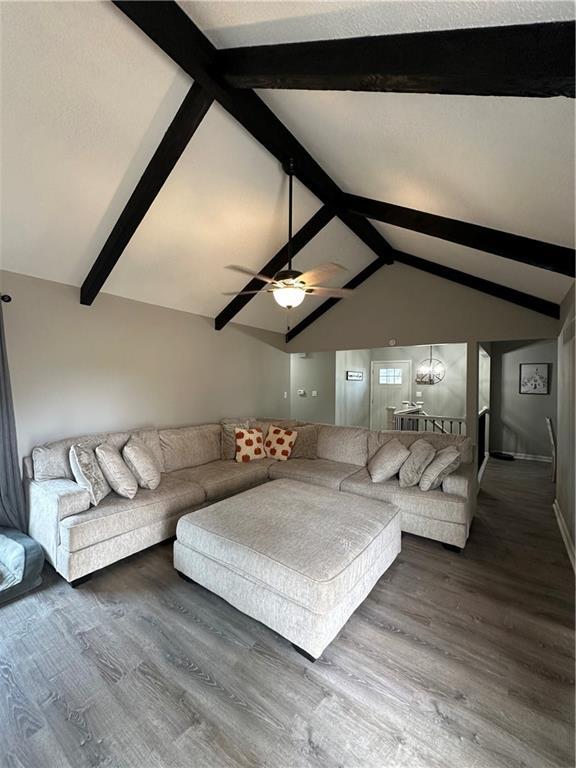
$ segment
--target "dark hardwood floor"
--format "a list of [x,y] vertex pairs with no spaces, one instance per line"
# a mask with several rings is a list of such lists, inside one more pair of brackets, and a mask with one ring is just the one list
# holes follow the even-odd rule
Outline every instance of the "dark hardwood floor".
[[467,549],[460,555],[445,551],[438,543],[405,535],[401,555],[316,664],[309,664],[283,639],[200,588],[179,579],[171,566],[171,544],[165,544],[110,567],[74,591],[49,568],[42,589],[0,609],[0,763],[11,768],[82,768],[86,766],[164,768],[355,766],[362,768],[541,768],[574,766],[574,578],[551,508],[553,490],[547,464],[490,460],[479,499],[479,508]]

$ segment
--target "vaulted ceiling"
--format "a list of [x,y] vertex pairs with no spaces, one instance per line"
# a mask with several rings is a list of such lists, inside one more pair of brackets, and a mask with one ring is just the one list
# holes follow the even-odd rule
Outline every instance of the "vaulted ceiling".
[[[191,85],[191,79],[112,3],[2,3],[2,268],[78,286],[82,284]],[[290,90],[261,90],[259,95],[344,191],[565,246],[574,247],[574,103],[572,99]],[[215,102],[210,108],[104,285],[105,292],[216,318],[229,301],[221,292],[241,290],[247,280],[223,268],[235,262],[259,270],[286,242],[287,182],[279,163]],[[185,2],[180,5],[217,48],[395,33],[574,19],[572,2],[403,2]],[[570,277],[381,222],[373,223],[395,249],[557,303],[561,301],[573,281]],[[375,254],[336,217],[297,255],[295,265],[302,270],[330,259],[350,269],[343,283],[372,263]],[[234,317],[238,323],[284,332],[287,320],[267,294],[254,299]],[[296,181],[295,227],[303,225],[321,206],[320,200]],[[323,302],[310,296],[293,314],[293,326]]]

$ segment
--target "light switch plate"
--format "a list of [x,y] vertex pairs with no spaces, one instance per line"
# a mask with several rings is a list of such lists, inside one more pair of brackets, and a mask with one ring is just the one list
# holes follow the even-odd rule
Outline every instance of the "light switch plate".
[[311,393],[312,397],[317,397],[318,395],[318,391],[313,389]]

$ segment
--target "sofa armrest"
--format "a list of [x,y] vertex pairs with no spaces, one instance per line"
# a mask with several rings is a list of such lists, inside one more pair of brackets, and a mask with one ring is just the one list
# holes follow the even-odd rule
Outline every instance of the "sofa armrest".
[[57,479],[46,481],[28,481],[27,486],[27,492],[29,511],[29,535],[41,544],[49,560],[54,564],[56,559],[56,551],[60,540],[59,531],[59,523],[67,517],[88,510],[90,506],[89,492],[70,479]]
[[471,463],[461,464],[456,471],[447,476],[442,483],[442,491],[448,494],[461,497],[468,499],[474,498],[476,478],[475,470],[476,468],[475,463]]

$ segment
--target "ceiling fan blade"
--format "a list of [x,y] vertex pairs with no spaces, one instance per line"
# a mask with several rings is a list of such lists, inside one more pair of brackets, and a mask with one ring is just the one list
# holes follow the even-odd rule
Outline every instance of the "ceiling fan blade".
[[310,286],[329,280],[335,276],[349,270],[338,264],[329,261],[328,263],[322,264],[302,274],[298,279]]
[[266,283],[272,283],[275,281],[273,279],[261,274],[256,273],[242,266],[238,265],[227,265],[226,268],[227,269],[241,273],[262,281]]
[[255,291],[251,291],[229,292],[223,292],[222,295],[227,296],[249,295],[253,295],[261,293],[266,291],[260,290],[253,290]]
[[347,298],[354,293],[354,289],[334,288],[323,286],[311,286],[306,289],[306,293],[310,295],[314,295],[330,297]]

